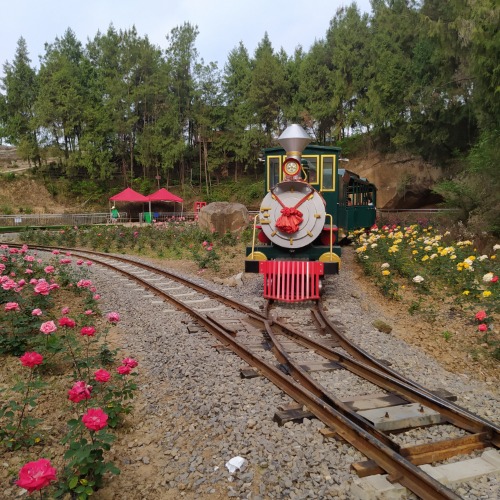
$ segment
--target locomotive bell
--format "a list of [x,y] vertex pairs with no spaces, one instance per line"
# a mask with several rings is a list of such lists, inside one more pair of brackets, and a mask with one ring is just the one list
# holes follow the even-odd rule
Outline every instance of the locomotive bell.
[[292,124],[285,129],[278,139],[279,144],[285,149],[287,156],[295,158],[300,161],[301,155],[306,146],[311,142],[311,138],[301,126],[297,124]]

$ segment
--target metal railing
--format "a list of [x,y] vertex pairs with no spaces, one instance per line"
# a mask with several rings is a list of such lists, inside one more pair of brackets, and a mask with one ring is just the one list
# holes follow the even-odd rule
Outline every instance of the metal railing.
[[110,213],[104,213],[65,214],[26,214],[4,215],[0,215],[0,227],[27,226],[75,226],[91,224],[101,224],[109,222],[110,218]]

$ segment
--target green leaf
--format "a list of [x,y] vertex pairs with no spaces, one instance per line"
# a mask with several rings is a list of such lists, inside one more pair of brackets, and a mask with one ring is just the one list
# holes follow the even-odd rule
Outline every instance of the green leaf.
[[78,478],[77,476],[73,476],[69,481],[68,483],[68,487],[71,489],[73,489],[77,486],[78,482]]

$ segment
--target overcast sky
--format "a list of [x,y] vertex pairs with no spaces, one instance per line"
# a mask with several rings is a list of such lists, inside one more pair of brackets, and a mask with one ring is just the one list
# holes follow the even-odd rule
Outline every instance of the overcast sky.
[[[167,45],[165,37],[173,28],[187,22],[198,26],[199,34],[195,43],[199,55],[207,63],[214,60],[222,70],[230,51],[242,41],[251,56],[266,31],[275,50],[283,47],[288,55],[293,55],[294,49],[300,44],[306,52],[315,41],[324,38],[330,22],[339,7],[354,3],[348,0],[82,0],[0,0],[0,11],[2,15],[0,34],[0,75],[3,75],[3,63],[13,61],[18,40],[22,36],[26,40],[32,65],[38,67],[39,55],[44,54],[44,44],[53,42],[56,37],[62,37],[67,28],[71,28],[84,46],[88,38],[93,38],[99,30],[105,34],[111,22],[117,30],[125,30],[135,26],[140,36],[148,36],[150,42],[165,49]],[[371,12],[370,0],[355,0],[361,12]]]

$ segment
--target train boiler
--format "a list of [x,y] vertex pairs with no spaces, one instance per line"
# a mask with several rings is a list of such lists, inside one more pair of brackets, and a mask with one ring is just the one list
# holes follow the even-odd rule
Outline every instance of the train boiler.
[[246,248],[245,271],[262,273],[264,277],[264,298],[288,302],[319,299],[322,279],[325,275],[339,273],[341,258],[341,248],[337,236],[340,228],[346,231],[362,227],[370,228],[375,221],[376,188],[373,184],[351,172],[338,168],[341,148],[310,145],[311,139],[300,125],[292,124],[278,138],[279,147],[264,149],[266,193],[261,203],[260,209],[253,222],[253,235],[252,244]]

